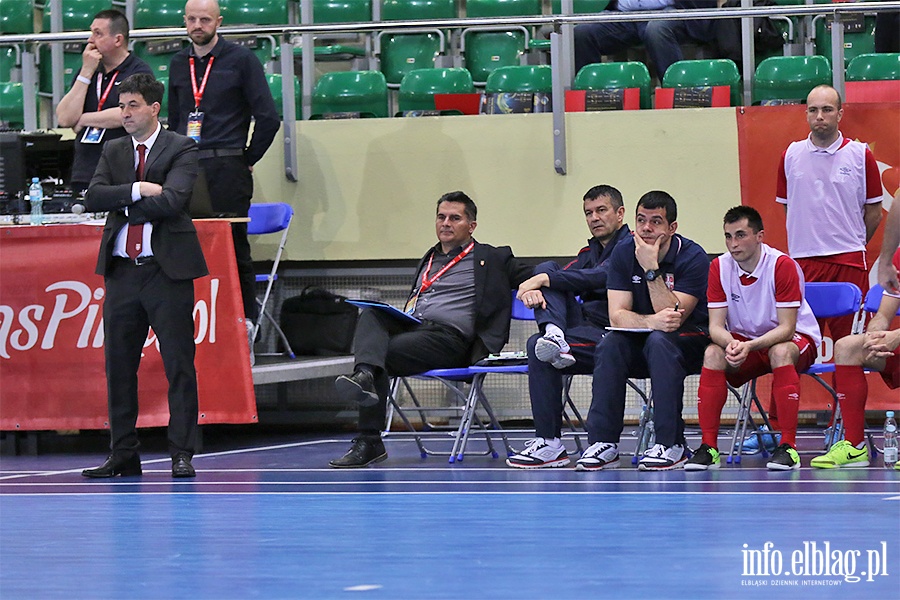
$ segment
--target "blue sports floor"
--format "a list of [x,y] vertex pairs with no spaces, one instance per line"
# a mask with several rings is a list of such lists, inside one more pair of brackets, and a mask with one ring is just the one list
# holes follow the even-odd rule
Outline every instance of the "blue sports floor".
[[[626,459],[618,470],[581,473],[568,468],[525,471],[508,469],[501,459],[468,455],[463,463],[449,465],[444,457],[420,458],[412,440],[387,439],[388,461],[363,470],[333,470],[326,463],[349,448],[349,437],[281,436],[275,439],[242,435],[194,458],[198,478],[175,483],[169,474],[170,461],[160,452],[144,454],[144,476],[100,481],[82,479],[80,469],[103,462],[101,453],[63,452],[34,456],[3,456],[0,460],[0,599],[26,598],[358,598],[692,598],[900,598],[900,472],[874,467],[860,470],[769,472],[761,456],[745,457],[741,466],[725,465],[716,473],[639,473]],[[821,433],[800,440],[812,450],[821,442]],[[469,450],[478,450],[484,443],[472,440]],[[802,454],[804,466],[813,454]]]

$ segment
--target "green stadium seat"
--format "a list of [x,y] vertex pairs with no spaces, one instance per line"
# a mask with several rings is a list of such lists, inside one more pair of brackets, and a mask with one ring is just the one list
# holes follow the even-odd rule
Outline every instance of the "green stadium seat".
[[799,101],[803,102],[810,91],[819,84],[832,84],[832,74],[829,61],[822,56],[769,57],[761,62],[754,75],[752,89],[753,103],[765,102],[775,100]]
[[[844,64],[845,68],[853,58],[860,55],[875,52],[874,39],[875,19],[874,15],[865,15],[861,31],[847,32],[845,23],[844,42]],[[826,19],[823,15],[814,19],[815,25],[815,52],[831,61],[832,53],[831,32],[830,27],[826,27]]]
[[164,85],[164,89],[163,98],[161,103],[161,107],[159,115],[159,119],[167,123],[168,113],[168,99],[169,77],[158,77],[157,80]]
[[742,104],[741,89],[741,78],[737,66],[733,61],[726,59],[702,59],[700,60],[685,60],[674,63],[669,67],[663,77],[662,87],[671,88],[689,88],[728,85],[731,89],[730,99],[732,106],[738,106]]
[[288,24],[288,9],[286,0],[219,0],[220,10],[223,17],[223,26],[244,24],[265,25]]
[[[610,0],[574,0],[573,5],[573,14],[582,14],[602,12],[606,9],[610,2]],[[561,0],[553,0],[552,5],[552,14],[562,14],[561,4]]]
[[[488,75],[495,69],[502,66],[521,65],[523,57],[531,45],[531,35],[526,27],[518,27],[513,29],[500,27],[473,27],[461,31],[461,51],[464,56],[465,64],[476,82],[482,83],[486,82]],[[541,0],[468,0],[466,6],[467,17],[478,18],[489,17],[529,16],[542,15]]]
[[312,118],[321,118],[336,114],[365,117],[389,117],[387,85],[384,75],[378,71],[342,71],[323,74],[317,83],[312,98]]
[[[84,43],[69,43],[63,44],[63,85],[67,91],[77,73],[81,68]],[[50,45],[41,45],[39,52],[39,91],[48,94],[52,92],[52,54]]]
[[17,46],[0,46],[0,82],[7,82],[12,80],[11,73],[13,69],[19,66],[19,52]]
[[[379,33],[376,39],[376,52],[380,59],[380,70],[385,76],[387,83],[393,87],[398,87],[404,75],[413,69],[433,68],[439,55],[445,51],[445,41],[446,35],[442,30],[435,29],[421,32],[402,34],[391,34]],[[401,20],[452,19],[458,16],[455,0],[384,0],[381,14],[383,21]]]
[[552,93],[552,71],[550,65],[521,65],[500,67],[491,72],[487,80],[485,88],[485,93],[519,92]]
[[435,110],[434,95],[444,93],[474,93],[475,90],[471,74],[464,68],[435,68],[433,69],[419,69],[408,72],[404,77],[400,85],[398,99],[400,112],[415,110]]
[[185,2],[180,0],[138,0],[135,5],[132,27],[137,29],[183,27]]
[[859,81],[900,80],[900,53],[872,53],[856,56],[849,64],[846,71],[846,81]]
[[[281,74],[267,74],[266,78],[271,92],[280,118],[284,118],[283,109],[283,96],[282,81],[283,79]],[[295,119],[301,119],[301,104],[300,99],[301,95],[300,88],[300,79],[294,76]]]
[[597,63],[584,66],[578,73],[573,84],[573,89],[580,90],[590,90],[640,88],[640,105],[642,109],[652,108],[651,89],[651,80],[649,72],[645,64],[641,62],[626,62]]
[[[62,31],[84,31],[89,30],[94,16],[98,12],[112,8],[110,0],[65,0],[62,7]],[[54,7],[58,6],[61,2],[47,2],[43,11],[42,32],[51,32],[51,17]],[[182,2],[182,11],[184,5]]]
[[0,123],[13,128],[24,128],[24,102],[23,87],[21,83],[15,82],[4,82],[0,84]]
[[0,34],[29,34],[34,33],[34,4],[33,0],[24,0],[14,1],[4,0],[0,2]]
[[314,23],[320,24],[326,23],[371,22],[372,12],[372,0],[313,0],[313,13]]

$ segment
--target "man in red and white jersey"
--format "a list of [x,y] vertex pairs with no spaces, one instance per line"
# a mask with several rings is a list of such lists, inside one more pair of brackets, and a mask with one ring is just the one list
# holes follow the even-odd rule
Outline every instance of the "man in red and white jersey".
[[[811,466],[821,468],[842,468],[867,467],[870,463],[869,451],[865,442],[865,408],[868,390],[864,369],[880,372],[885,383],[892,389],[900,388],[900,329],[889,330],[891,322],[900,308],[900,289],[890,284],[884,291],[878,311],[869,324],[866,333],[844,337],[835,344],[835,388],[838,395],[844,421],[845,439],[834,444],[827,454],[812,459]],[[900,271],[900,238],[895,234],[900,233],[900,203],[895,202],[887,219],[888,236],[884,240],[881,256],[884,257],[888,248],[893,247],[892,272],[895,278]]]
[[[806,115],[811,132],[807,139],[794,142],[784,151],[778,174],[776,201],[785,205],[787,215],[787,235],[789,255],[801,265],[807,281],[844,281],[856,284],[865,293],[868,288],[868,282],[865,246],[874,233],[881,218],[882,188],[877,164],[866,144],[844,137],[838,128],[843,112],[840,94],[831,86],[819,85],[807,96]],[[829,319],[828,325],[833,341],[850,334],[854,316]]]
[[798,264],[785,254],[765,244],[762,220],[758,212],[749,206],[737,206],[727,211],[724,218],[724,233],[728,252],[713,260],[710,267],[707,295],[711,344],[706,348],[698,393],[698,411],[703,443],[685,465],[685,470],[705,470],[719,468],[720,460],[717,444],[721,415],[727,396],[727,382],[737,387],[758,376],[771,372],[773,376],[772,396],[781,418],[782,438],[766,467],[773,470],[791,470],[801,468],[795,445],[800,393],[799,374],[815,361],[821,336],[817,322],[804,297],[804,275]]

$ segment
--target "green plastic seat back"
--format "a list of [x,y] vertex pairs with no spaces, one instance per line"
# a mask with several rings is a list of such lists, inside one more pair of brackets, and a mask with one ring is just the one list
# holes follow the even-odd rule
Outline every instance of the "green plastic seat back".
[[[94,15],[103,10],[111,9],[111,2],[107,0],[67,0],[62,3],[62,31],[80,31],[89,30]],[[47,2],[43,11],[42,32],[51,32],[51,17],[53,10],[60,2],[51,3]],[[4,0],[0,3],[5,3],[10,0]],[[180,6],[183,12],[184,3]]]
[[525,35],[520,31],[500,31],[496,32],[473,32],[467,35],[464,56],[466,66],[472,74],[474,81],[485,82],[492,71],[500,67],[507,66],[519,65],[521,56],[525,53]]
[[[850,33],[845,31],[844,36],[844,63],[845,69],[851,60],[857,56],[875,52],[874,41],[875,17],[866,14],[862,31]],[[816,21],[815,50],[816,54],[824,56],[830,61],[832,54],[831,31],[826,25],[826,19],[821,18]]]
[[584,66],[578,73],[573,84],[573,89],[582,90],[617,89],[640,88],[640,105],[642,109],[652,108],[651,95],[651,80],[649,72],[645,64],[640,62],[626,62],[597,63]]
[[34,4],[32,0],[16,1],[2,0],[0,3],[0,34],[29,34],[34,33]]
[[315,23],[335,23],[358,22],[367,22],[371,21],[372,13],[372,0],[314,0],[313,7],[313,17]]
[[435,33],[421,33],[417,34],[387,35],[382,37],[381,44],[381,70],[389,84],[398,85],[409,71],[416,69],[434,68],[437,57],[440,53],[440,37]]
[[220,10],[223,17],[223,25],[253,24],[258,25],[275,25],[288,23],[288,9],[286,0],[219,0]]
[[900,80],[900,53],[872,53],[856,56],[849,64],[846,71],[846,81],[854,81],[893,80]]
[[736,64],[728,59],[704,59],[700,60],[686,60],[673,63],[667,70],[663,78],[663,87],[674,88],[701,87],[726,85],[731,88],[731,106],[737,106],[741,104],[741,78]]
[[434,95],[444,93],[474,93],[475,91],[472,77],[468,70],[461,68],[435,68],[433,69],[418,69],[408,72],[404,77],[400,85],[398,98],[399,110],[403,112],[413,110],[435,110]]
[[20,128],[24,127],[24,102],[23,87],[22,83],[15,82],[4,82],[0,84],[0,122],[6,123],[13,128]]
[[467,0],[466,5],[466,13],[467,17],[479,18],[484,17],[519,16],[538,15],[542,14],[542,4],[541,0]]
[[[268,85],[273,97],[280,118],[284,118],[283,109],[283,91],[282,86],[283,76],[280,74],[267,74],[266,77]],[[301,116],[301,104],[298,100],[300,97],[300,82],[298,78],[294,76],[295,118],[299,119]]]
[[[573,14],[580,14],[602,12],[608,7],[610,0],[574,0],[573,5]],[[552,14],[561,14],[561,0],[553,0],[552,5]]]
[[752,93],[754,103],[767,100],[797,100],[804,101],[811,90],[818,85],[832,83],[832,74],[829,61],[823,56],[808,56],[770,57],[761,62],[757,68],[753,78]]
[[136,29],[176,27],[183,27],[185,2],[177,0],[139,0],[135,7],[132,27]]
[[551,67],[547,65],[517,65],[500,67],[491,72],[487,79],[485,89],[485,93],[518,92],[535,92],[552,93]]
[[11,81],[11,71],[17,66],[16,61],[17,54],[16,49],[12,46],[0,46],[0,82]]
[[387,85],[384,75],[378,71],[343,71],[323,74],[317,83],[312,97],[312,114],[319,115],[344,112],[365,113],[378,117],[388,117],[388,100]]
[[[63,45],[63,87],[71,86],[74,77],[79,72],[82,65],[82,55],[84,44],[72,43]],[[52,53],[50,45],[41,45],[39,52],[39,71],[38,75],[39,91],[48,93],[52,93]]]
[[386,21],[395,20],[413,20],[436,19],[454,18],[458,16],[456,0],[383,0],[381,18]]

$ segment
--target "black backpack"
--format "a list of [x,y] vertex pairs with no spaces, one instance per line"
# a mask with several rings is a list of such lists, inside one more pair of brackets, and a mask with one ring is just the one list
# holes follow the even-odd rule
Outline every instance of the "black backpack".
[[[735,62],[742,71],[741,19],[719,19],[714,21],[715,42],[718,50],[719,57],[729,59]],[[783,47],[785,41],[781,33],[772,20],[766,17],[755,17],[753,21],[754,25],[754,40],[755,48],[758,52],[767,53]],[[753,0],[754,7],[767,6],[776,6],[775,0]],[[741,0],[727,0],[722,7],[741,8]]]
[[281,326],[295,354],[326,356],[343,355],[352,353],[352,346],[358,315],[357,307],[344,302],[345,298],[322,288],[309,287],[302,289],[301,294],[287,299],[282,304],[280,320]]

